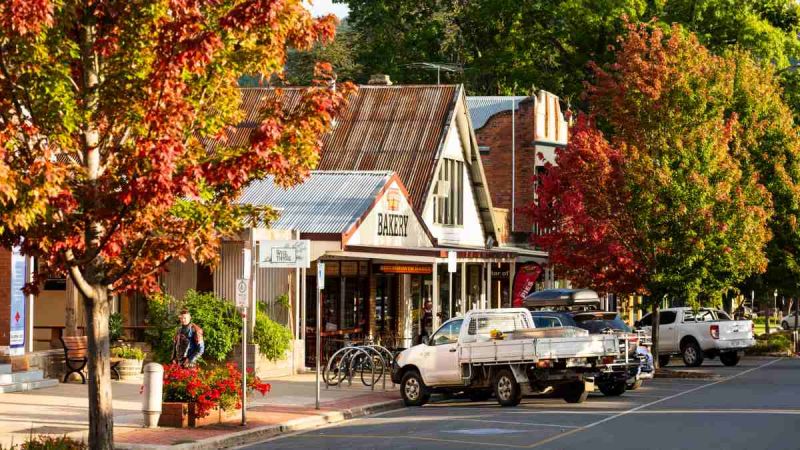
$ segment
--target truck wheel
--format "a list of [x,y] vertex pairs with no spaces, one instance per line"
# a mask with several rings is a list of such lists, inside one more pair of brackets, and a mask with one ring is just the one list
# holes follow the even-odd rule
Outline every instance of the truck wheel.
[[726,352],[720,354],[720,359],[722,363],[726,366],[736,366],[740,360],[740,354],[737,352]]
[[623,380],[619,382],[607,383],[599,384],[598,387],[601,392],[606,396],[619,396],[623,394],[626,390],[626,384]]
[[430,398],[430,393],[428,389],[425,385],[420,375],[417,371],[410,371],[404,375],[401,381],[401,395],[406,406],[422,406],[428,402]]
[[641,379],[637,379],[634,383],[629,383],[626,385],[626,389],[632,391],[637,389],[641,387],[643,382]]
[[494,381],[494,393],[500,406],[517,406],[521,400],[521,389],[512,372],[508,369],[502,369],[497,372]]
[[586,389],[585,382],[576,382],[563,387],[564,396],[564,400],[568,403],[580,403],[584,402],[587,398],[589,393]]
[[704,358],[704,355],[698,343],[692,340],[685,343],[682,350],[682,354],[684,362],[687,367],[697,367],[701,366]]
[[659,363],[659,367],[665,367],[669,365],[671,359],[671,355],[659,355],[658,359]]
[[480,402],[485,401],[491,398],[492,394],[492,389],[475,389],[468,391],[468,397],[470,401],[475,402]]

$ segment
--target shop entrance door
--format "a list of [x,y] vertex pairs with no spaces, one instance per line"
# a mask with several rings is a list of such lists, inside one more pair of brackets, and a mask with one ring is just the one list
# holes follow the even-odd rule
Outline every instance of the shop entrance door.
[[410,286],[412,317],[412,335],[415,345],[421,343],[421,337],[424,335],[430,336],[434,330],[431,329],[432,325],[432,311],[430,308],[426,310],[426,304],[432,308],[432,279],[430,275],[410,275]]
[[399,334],[397,319],[399,308],[399,301],[398,276],[394,274],[381,274],[376,275],[375,320],[375,336],[377,343],[388,348],[397,348],[403,346],[398,342]]

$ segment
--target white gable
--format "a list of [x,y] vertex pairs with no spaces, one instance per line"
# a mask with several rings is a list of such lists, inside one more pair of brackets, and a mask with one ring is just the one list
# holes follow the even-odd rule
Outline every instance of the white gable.
[[434,204],[432,195],[435,188],[435,180],[425,204],[422,216],[425,223],[439,243],[445,245],[483,246],[485,242],[484,234],[475,194],[473,190],[471,176],[469,172],[469,161],[465,161],[465,147],[459,135],[458,125],[459,121],[453,120],[449,129],[434,180],[438,179],[438,172],[441,168],[444,159],[450,159],[465,162],[463,166],[463,220],[462,225],[443,225],[434,223]]
[[425,228],[419,221],[405,193],[395,178],[390,182],[388,187],[378,199],[375,205],[361,222],[355,225],[350,235],[345,237],[345,245],[356,246],[421,248],[434,247]]

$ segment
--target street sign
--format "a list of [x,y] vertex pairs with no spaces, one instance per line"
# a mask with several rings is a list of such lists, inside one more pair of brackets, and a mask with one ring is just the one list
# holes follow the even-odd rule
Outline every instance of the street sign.
[[325,263],[319,262],[317,265],[317,285],[319,290],[321,290],[325,288]]
[[249,292],[248,280],[244,279],[236,279],[235,298],[236,306],[240,308],[247,308],[248,304],[248,290]]
[[457,272],[457,252],[453,251],[449,251],[448,254],[448,272],[452,273]]
[[269,241],[259,241],[258,262],[258,266],[262,268],[310,268],[310,240],[271,240]]
[[249,280],[251,276],[252,260],[252,251],[248,248],[243,248],[243,272],[242,279]]
[[25,295],[22,290],[26,280],[26,259],[21,253],[19,247],[12,248],[10,275],[10,314],[9,355],[23,355],[25,344],[25,325],[26,321],[25,312]]

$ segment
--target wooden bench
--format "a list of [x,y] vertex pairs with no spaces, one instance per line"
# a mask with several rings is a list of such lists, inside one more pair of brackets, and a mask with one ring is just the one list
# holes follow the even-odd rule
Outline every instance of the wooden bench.
[[86,384],[86,377],[83,372],[88,362],[88,342],[86,336],[62,336],[60,339],[64,349],[65,355],[65,361],[67,372],[64,377],[64,384],[72,373],[77,373],[81,376],[82,384]]
[[[61,342],[65,352],[65,361],[67,369],[64,379],[65,384],[72,373],[78,373],[81,377],[83,384],[86,384],[86,378],[83,372],[88,362],[88,341],[86,336],[73,336],[69,337],[60,337]],[[118,367],[122,360],[118,358],[111,358],[110,363],[110,367],[112,378],[115,376],[118,381],[120,378],[119,369]]]

